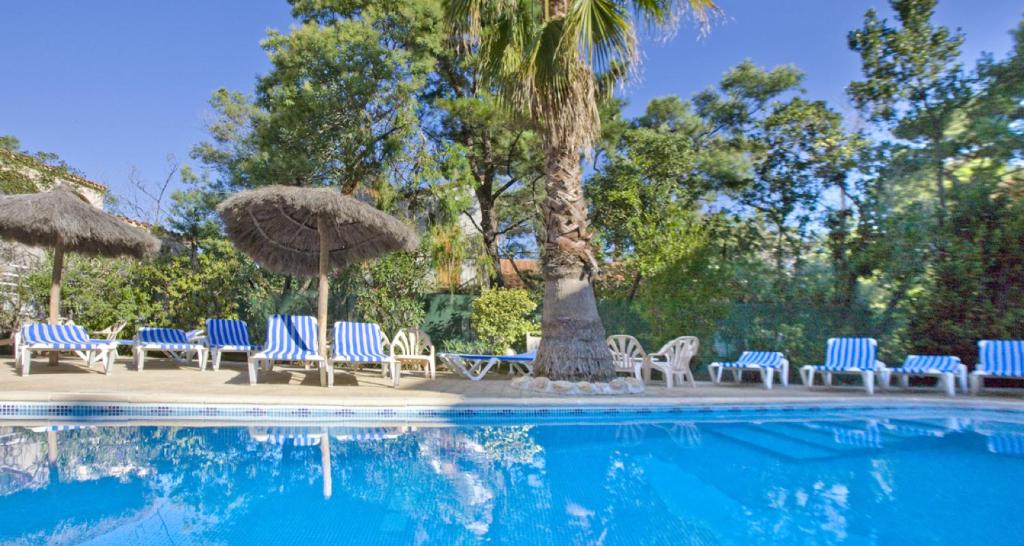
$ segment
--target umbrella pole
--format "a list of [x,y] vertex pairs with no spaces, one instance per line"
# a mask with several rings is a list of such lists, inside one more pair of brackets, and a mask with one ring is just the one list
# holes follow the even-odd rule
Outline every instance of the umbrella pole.
[[[59,317],[59,309],[64,250],[62,243],[58,242],[54,248],[52,273],[49,300],[49,324],[56,324]],[[51,350],[49,360],[49,365],[53,366],[57,365],[59,356],[57,352]]]
[[329,256],[328,239],[327,235],[328,225],[327,220],[319,217],[318,222],[319,248],[319,270],[318,319],[319,329],[318,336],[319,349],[325,361],[328,357],[327,344],[327,320],[328,296],[329,288],[327,275],[328,271]]

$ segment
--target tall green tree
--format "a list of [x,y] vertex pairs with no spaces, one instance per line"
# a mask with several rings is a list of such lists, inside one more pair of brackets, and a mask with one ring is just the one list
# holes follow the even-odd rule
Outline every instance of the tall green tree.
[[866,12],[863,27],[848,33],[849,47],[861,56],[864,79],[850,83],[847,91],[854,103],[871,120],[891,129],[894,136],[904,142],[909,152],[931,173],[937,202],[936,219],[941,228],[948,213],[946,187],[949,180],[947,160],[956,151],[949,134],[958,114],[970,96],[970,89],[959,61],[963,35],[932,23],[937,0],[890,0],[899,24],[893,27],[873,10]]
[[710,0],[691,0],[684,2],[621,2],[606,0],[505,0],[494,2],[475,0],[448,0],[446,7],[453,34],[478,53],[483,73],[497,89],[497,94],[516,110],[525,112],[537,127],[545,156],[544,243],[542,251],[545,291],[542,318],[542,340],[534,367],[537,373],[559,379],[607,379],[613,376],[613,368],[604,341],[604,329],[598,314],[590,279],[596,265],[591,244],[592,237],[581,181],[581,155],[592,147],[600,131],[598,104],[599,82],[620,72],[619,65],[633,66],[638,53],[634,22],[659,27],[671,25],[680,9],[689,9],[702,20],[716,7]]

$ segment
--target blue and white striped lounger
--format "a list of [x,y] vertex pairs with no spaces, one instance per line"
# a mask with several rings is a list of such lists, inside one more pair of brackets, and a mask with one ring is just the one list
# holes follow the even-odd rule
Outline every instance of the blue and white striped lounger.
[[978,342],[979,352],[979,359],[975,370],[970,373],[970,384],[971,392],[975,394],[979,393],[983,386],[984,379],[989,377],[1002,378],[1024,379],[1024,340],[982,340]]
[[210,352],[213,370],[219,370],[221,359],[223,353],[244,353],[248,355],[259,350],[258,346],[251,343],[247,324],[242,320],[219,319],[207,319],[206,324],[206,342]]
[[502,362],[510,363],[510,373],[522,373],[526,375],[532,374],[533,368],[533,362],[536,358],[536,351],[512,355],[491,355],[443,353],[438,356],[454,371],[461,373],[474,382],[481,380],[491,368]]
[[385,349],[383,336],[380,328],[377,324],[361,322],[347,322],[339,321],[334,324],[333,346],[327,385],[333,387],[334,379],[333,363],[363,364],[368,363],[380,363],[385,372],[390,372],[394,388],[398,387],[400,375],[397,362]]
[[813,387],[815,372],[822,372],[825,386],[831,386],[832,375],[854,375],[862,377],[868,395],[874,394],[875,373],[886,366],[877,360],[877,341],[871,338],[830,338],[827,343],[826,361],[824,365],[806,365],[800,368],[800,374],[803,384],[809,387]]
[[110,374],[115,357],[116,345],[108,341],[92,340],[82,326],[73,324],[39,324],[23,325],[16,336],[16,366],[20,366],[22,376],[30,374],[32,352],[71,352],[83,354],[86,361],[90,366],[97,357],[102,360],[106,374]]
[[281,315],[273,315],[268,319],[267,339],[264,350],[256,353],[251,353],[248,359],[249,383],[253,385],[257,383],[257,369],[258,365],[264,369],[272,370],[274,362],[300,362],[317,364],[320,373],[321,385],[325,387],[327,380],[327,365],[318,348],[318,323],[316,318],[311,316]]
[[322,440],[327,434],[323,429],[310,428],[304,427],[272,427],[270,428],[251,428],[249,431],[251,438],[258,442],[274,445],[292,445],[298,447],[316,446],[320,445]]
[[407,431],[401,427],[333,427],[328,430],[335,440],[359,443],[378,442],[398,438]]
[[133,345],[133,356],[138,371],[144,371],[145,357],[149,351],[158,351],[181,363],[189,363],[194,357],[198,362],[199,370],[205,370],[207,355],[206,348],[201,344],[189,342],[187,334],[183,330],[171,328],[163,328],[143,327],[138,330]]
[[908,388],[910,376],[938,377],[938,386],[944,389],[949,396],[955,396],[955,379],[959,379],[961,390],[967,392],[967,370],[958,357],[952,356],[924,355],[909,355],[901,367],[897,368],[885,368],[880,370],[883,389],[890,387],[891,374],[899,374],[902,388]]
[[736,362],[714,362],[709,365],[709,373],[715,385],[721,383],[723,370],[727,368],[731,370],[735,381],[739,383],[742,378],[742,371],[758,371],[766,389],[771,390],[773,382],[773,376],[777,373],[783,386],[788,386],[789,363],[781,352],[744,351]]
[[1024,455],[1024,434],[1004,432],[1000,432],[988,435],[986,442],[988,451],[995,454],[1014,455]]

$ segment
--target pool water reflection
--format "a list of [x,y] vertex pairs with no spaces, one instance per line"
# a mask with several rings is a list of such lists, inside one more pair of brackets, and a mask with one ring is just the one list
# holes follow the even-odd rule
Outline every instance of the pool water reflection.
[[1019,543],[1024,539],[1024,521],[1019,516],[1024,478],[1024,424],[997,419],[964,418],[954,415],[888,415],[807,415],[705,422],[651,419],[636,422],[546,423],[443,426],[392,424],[361,428],[335,425],[223,427],[54,426],[0,427],[0,543],[25,544],[510,544],[772,544]]

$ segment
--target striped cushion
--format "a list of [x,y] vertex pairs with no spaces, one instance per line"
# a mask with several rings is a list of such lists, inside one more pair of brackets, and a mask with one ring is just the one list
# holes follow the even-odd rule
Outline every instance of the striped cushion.
[[1024,377],[1024,340],[980,340],[979,345],[979,356],[978,369],[983,371],[990,375],[1008,377]]
[[318,356],[317,344],[318,326],[316,318],[311,316],[279,315],[272,315],[268,321],[268,327],[266,349],[255,356],[259,358],[278,360],[305,360]]
[[319,445],[324,434],[322,431],[309,431],[299,428],[294,429],[288,428],[274,428],[266,431],[266,439],[256,439],[275,445],[281,445],[290,444],[298,447]]
[[782,352],[744,351],[736,362],[725,362],[719,363],[722,367],[729,368],[744,368],[751,367],[776,368],[781,366],[781,362],[784,358]]
[[918,373],[951,372],[957,372],[961,363],[960,358],[953,356],[923,355],[909,355],[903,364],[901,368],[894,368],[892,371],[896,373],[907,373],[911,374]]
[[987,438],[987,447],[990,452],[1001,454],[1024,455],[1024,435],[1012,433],[997,433]]
[[837,444],[860,448],[868,448],[877,449],[882,447],[880,434],[878,428],[874,426],[869,426],[865,429],[852,429],[837,427],[833,429],[834,435],[833,440]]
[[206,324],[207,343],[211,347],[219,348],[226,347],[245,349],[252,348],[247,325],[244,321],[239,320],[217,319],[207,319]]
[[385,362],[391,360],[390,355],[384,352],[380,327],[376,324],[360,322],[337,322],[334,326],[334,336],[333,359],[351,362]]
[[334,438],[343,441],[368,442],[379,441],[396,438],[402,435],[402,430],[395,428],[387,428],[373,427],[369,428],[355,427],[342,427],[340,428],[332,428],[330,431]]
[[876,369],[877,351],[877,342],[871,338],[832,338],[828,340],[826,360],[825,364],[817,368],[828,371],[847,370],[872,370]]
[[186,333],[183,330],[170,328],[157,328],[145,327],[138,330],[137,339],[139,342],[144,344],[163,345],[190,346]]
[[22,327],[20,331],[20,343],[25,346],[39,346],[49,348],[65,350],[87,350],[102,347],[105,343],[91,340],[82,326],[71,324],[60,325],[52,324],[30,324]]

